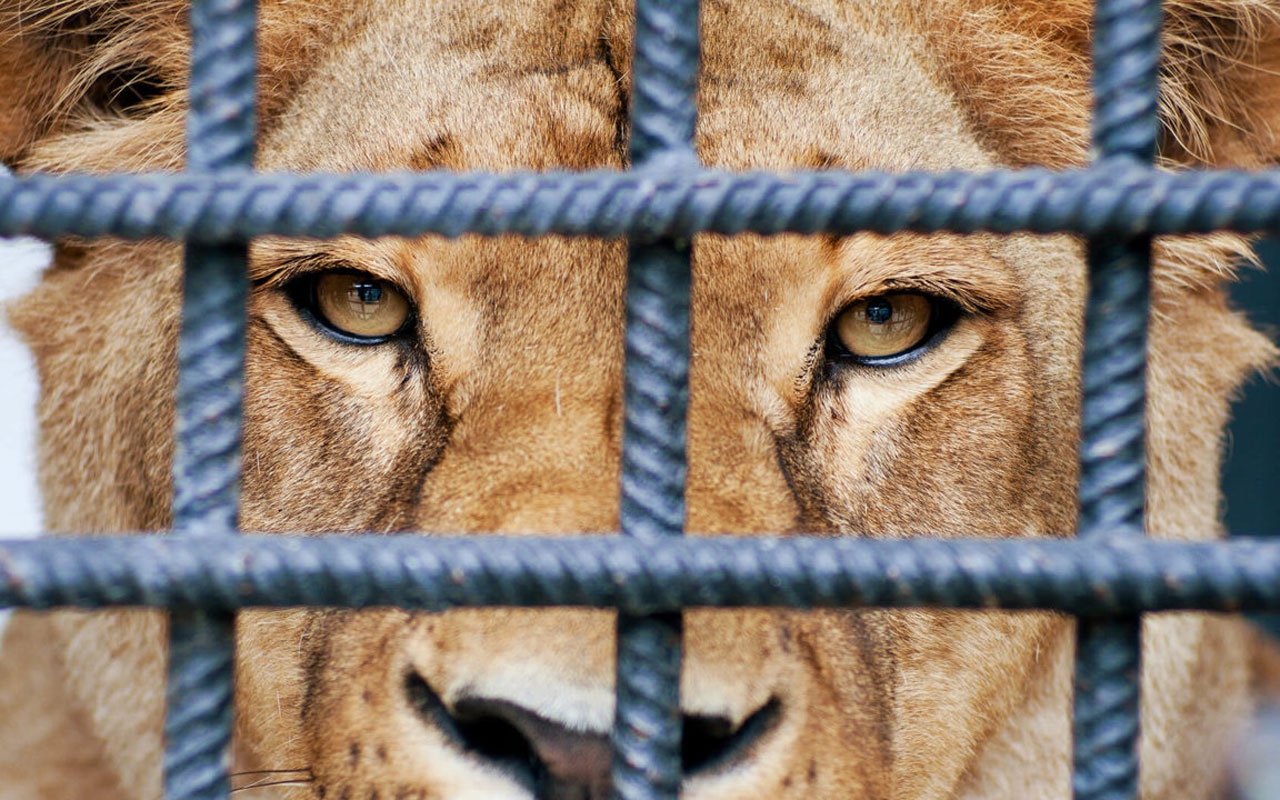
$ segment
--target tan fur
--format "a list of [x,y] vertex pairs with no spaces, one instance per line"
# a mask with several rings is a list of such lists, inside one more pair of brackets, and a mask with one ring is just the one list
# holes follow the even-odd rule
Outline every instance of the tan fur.
[[[1069,237],[908,235],[696,239],[687,526],[693,534],[817,532],[832,535],[1066,535],[1072,531],[1084,266],[1082,245]],[[621,242],[560,238],[342,239],[331,242],[264,240],[254,243],[242,525],[251,530],[586,532],[616,528],[625,246]],[[685,712],[742,721],[772,698],[783,709],[777,726],[739,768],[691,778],[686,798],[1042,799],[1067,797],[1072,622],[1052,614],[728,610],[686,614]],[[705,0],[698,150],[706,163],[732,168],[968,169],[1081,163],[1086,153],[1089,10],[1084,0],[951,0],[863,3]],[[263,116],[259,168],[278,170],[623,168],[632,14],[612,1],[494,3],[363,0],[348,7],[294,0],[265,0],[261,22]],[[613,616],[605,611],[481,609],[430,615],[399,612],[253,611],[238,618],[238,768],[311,770],[316,782],[282,792],[289,798],[526,798],[512,781],[450,744],[405,701],[404,675],[419,674],[450,707],[465,696],[508,699],[578,730],[607,731],[613,704]],[[39,289],[11,309],[36,354],[41,378],[41,481],[51,530],[105,532],[164,528],[168,521],[180,246],[66,241]],[[20,171],[176,169],[182,162],[183,5],[175,0],[0,2],[0,156]],[[7,636],[0,679],[0,798],[158,798],[164,619],[153,612],[19,616]],[[1220,439],[1232,391],[1274,352],[1226,303],[1222,285],[1250,251],[1239,237],[1213,236],[1158,244],[1150,369],[1148,526],[1156,537],[1218,536]],[[1165,164],[1257,167],[1280,158],[1280,4],[1272,0],[1174,0],[1169,3]],[[1221,790],[1223,749],[1250,706],[1252,640],[1234,619],[1180,614],[1145,621],[1143,798],[1210,799]],[[967,311],[930,354],[894,370],[827,372],[820,346],[830,316],[855,299],[902,287],[951,297]],[[354,266],[397,282],[419,307],[418,349],[352,348],[327,338],[301,319],[279,288],[305,263]]]

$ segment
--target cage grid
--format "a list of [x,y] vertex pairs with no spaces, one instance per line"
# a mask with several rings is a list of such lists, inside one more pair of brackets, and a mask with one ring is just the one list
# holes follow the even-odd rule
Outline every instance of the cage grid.
[[[0,235],[166,237],[187,240],[174,477],[173,535],[0,543],[0,607],[153,606],[172,612],[164,789],[170,800],[210,800],[228,797],[233,613],[245,607],[304,606],[446,608],[481,605],[610,607],[619,610],[613,787],[622,800],[675,800],[680,788],[680,611],[692,607],[911,607],[1052,609],[1078,616],[1073,791],[1076,800],[1137,798],[1141,613],[1164,610],[1280,610],[1280,544],[1147,541],[1143,535],[1145,362],[1150,242],[1154,234],[1280,230],[1280,171],[1166,173],[1155,168],[1161,15],[1160,0],[1097,0],[1095,8],[1093,165],[1080,170],[896,175],[863,172],[729,173],[700,167],[693,149],[699,44],[697,0],[637,0],[630,171],[518,174],[289,175],[253,173],[256,10],[252,0],[193,0],[186,173],[0,177]],[[1071,232],[1088,238],[1090,271],[1084,352],[1078,536],[1047,540],[682,537],[691,237],[698,232],[845,233],[860,231]],[[236,536],[248,239],[266,233],[295,236],[544,233],[629,237],[621,536],[542,538],[406,536]]]

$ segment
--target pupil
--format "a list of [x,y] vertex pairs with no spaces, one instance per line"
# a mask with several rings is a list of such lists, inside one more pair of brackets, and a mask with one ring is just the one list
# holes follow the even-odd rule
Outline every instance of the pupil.
[[892,306],[887,300],[877,299],[869,302],[866,308],[866,319],[870,322],[876,324],[883,324],[888,322],[892,315]]
[[381,299],[382,291],[381,287],[375,284],[364,283],[354,285],[354,290],[358,297],[360,302],[364,304],[373,304],[378,303]]

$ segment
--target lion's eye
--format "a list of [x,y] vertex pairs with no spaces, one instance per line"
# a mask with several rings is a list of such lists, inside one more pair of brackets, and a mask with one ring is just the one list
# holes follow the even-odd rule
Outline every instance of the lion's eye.
[[904,355],[923,344],[935,330],[939,309],[934,306],[938,302],[923,295],[907,293],[891,293],[872,297],[857,301],[841,312],[833,327],[833,337],[842,350],[856,359],[873,363],[877,359]]
[[338,333],[359,339],[381,340],[399,331],[404,325],[410,314],[411,306],[404,294],[391,283],[363,273],[329,272],[316,277],[312,286],[312,313],[324,324]]

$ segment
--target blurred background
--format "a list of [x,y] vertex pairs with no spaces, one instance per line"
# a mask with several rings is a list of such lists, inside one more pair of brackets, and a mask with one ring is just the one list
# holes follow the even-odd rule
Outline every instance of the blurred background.
[[[7,538],[33,534],[41,528],[35,476],[34,441],[34,412],[36,396],[36,380],[30,356],[6,322],[0,322],[0,535]],[[43,243],[32,239],[0,240],[0,304],[8,304],[31,289],[49,258],[49,247]]]
[[[1245,388],[1243,398],[1234,406],[1234,416],[1227,445],[1227,459],[1224,474],[1227,529],[1238,535],[1276,535],[1280,530],[1280,518],[1276,513],[1280,487],[1280,394],[1280,384],[1273,378],[1254,378]],[[1270,239],[1260,243],[1259,250],[1267,271],[1245,270],[1241,281],[1232,288],[1237,307],[1241,309],[1274,340],[1280,341],[1280,240]]]
[[[1235,405],[1227,441],[1223,480],[1226,525],[1233,535],[1256,536],[1278,536],[1280,532],[1280,437],[1280,385],[1274,375],[1254,377],[1244,388],[1243,395]],[[1266,269],[1244,271],[1240,282],[1232,287],[1234,303],[1274,340],[1280,342],[1280,238],[1260,242],[1258,250]],[[1257,615],[1257,620],[1275,636],[1280,637],[1280,614]],[[1280,792],[1280,776],[1272,784]],[[1280,737],[1280,726],[1272,733]]]

